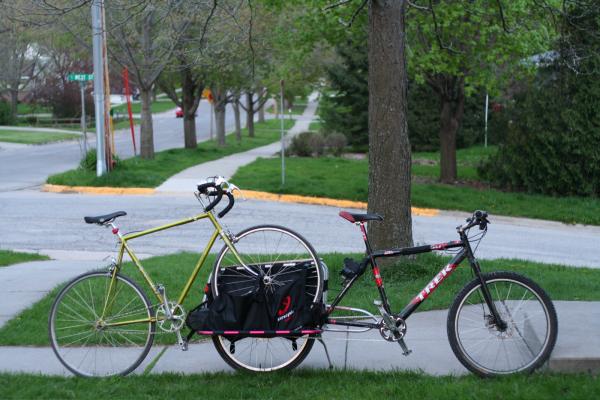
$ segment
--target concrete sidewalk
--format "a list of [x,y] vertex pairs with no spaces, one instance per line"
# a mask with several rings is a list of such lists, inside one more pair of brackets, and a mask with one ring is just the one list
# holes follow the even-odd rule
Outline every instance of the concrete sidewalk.
[[[469,373],[455,357],[449,345],[446,330],[446,310],[416,313],[407,320],[406,344],[414,353],[404,358],[398,345],[384,341],[376,330],[358,334],[326,332],[322,335],[328,347],[334,367],[338,369],[375,370],[419,370],[432,375],[460,375]],[[547,368],[554,371],[600,371],[600,312],[600,302],[578,302],[556,301],[555,303],[559,320],[559,336]],[[154,368],[152,373],[173,372],[184,374],[232,370],[220,357],[209,340],[191,345],[188,352],[181,352],[177,346],[169,346]],[[15,372],[38,373],[50,375],[71,375],[59,362],[49,347],[38,348],[30,347],[0,347],[0,372]],[[321,343],[316,343],[301,368],[328,368],[328,363]],[[141,373],[164,346],[155,346],[135,373]]]
[[0,303],[0,327],[24,310],[42,298],[57,285],[80,274],[95,268],[100,264],[95,261],[53,261],[39,261],[23,263],[0,268],[0,281],[2,285],[3,299]]
[[52,133],[66,133],[76,135],[82,135],[81,131],[74,130],[70,130],[54,128],[27,127],[19,126],[0,126],[0,130],[21,131],[41,132]]
[[[238,168],[251,163],[260,157],[271,157],[281,150],[281,142],[276,142],[271,144],[253,149],[248,151],[227,156],[220,159],[203,163],[187,169],[171,177],[156,189],[157,192],[182,192],[189,193],[195,189],[196,185],[207,177],[212,176],[222,176],[229,178],[234,175]],[[289,145],[292,137],[304,131],[308,130],[310,123],[313,121],[318,104],[317,95],[313,93],[309,98],[308,104],[302,115],[298,116],[294,125],[287,133],[285,140],[285,146]]]

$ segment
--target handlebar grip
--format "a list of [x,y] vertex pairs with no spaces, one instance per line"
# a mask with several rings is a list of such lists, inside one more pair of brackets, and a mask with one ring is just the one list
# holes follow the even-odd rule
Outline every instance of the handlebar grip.
[[205,195],[209,195],[207,189],[213,187],[216,191],[216,197],[209,205],[205,207],[205,212],[212,210],[221,200],[223,196],[223,191],[221,187],[214,182],[207,182],[209,183],[199,184],[197,187],[200,193]]
[[221,218],[223,217],[233,208],[235,200],[234,201],[234,196],[229,192],[225,192],[226,197],[227,195],[228,200],[228,204],[222,211],[218,213],[218,217]]
[[197,187],[198,191],[202,194],[207,194],[207,189],[211,187],[215,187],[217,186],[215,182],[206,182],[208,183],[198,184]]

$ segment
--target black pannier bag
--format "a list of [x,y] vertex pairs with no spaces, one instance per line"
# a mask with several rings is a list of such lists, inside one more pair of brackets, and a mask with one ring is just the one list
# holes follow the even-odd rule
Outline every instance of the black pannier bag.
[[235,273],[219,275],[219,296],[213,298],[209,286],[206,291],[206,301],[189,313],[185,323],[194,331],[258,331],[291,330],[309,326],[314,327],[316,318],[320,317],[321,307],[312,303],[312,298],[306,294],[306,276],[307,262],[300,262],[293,264],[287,262],[256,266],[252,266],[253,270],[262,272],[256,277],[242,267],[227,267],[236,269]]

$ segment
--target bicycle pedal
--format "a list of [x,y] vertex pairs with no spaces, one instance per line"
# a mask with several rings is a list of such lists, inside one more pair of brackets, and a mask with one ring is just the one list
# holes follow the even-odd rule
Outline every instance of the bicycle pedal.
[[412,352],[412,350],[408,349],[407,345],[405,344],[404,339],[400,339],[399,338],[398,343],[402,349],[402,354],[405,356],[407,356],[411,354]]

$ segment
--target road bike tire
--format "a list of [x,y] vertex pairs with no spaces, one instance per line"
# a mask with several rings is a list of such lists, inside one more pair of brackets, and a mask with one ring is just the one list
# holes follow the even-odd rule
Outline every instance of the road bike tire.
[[458,359],[468,370],[482,377],[488,377],[518,373],[530,373],[547,361],[555,345],[558,328],[556,312],[552,301],[542,288],[530,279],[517,273],[504,271],[482,274],[495,305],[501,317],[508,325],[505,330],[499,329],[493,322],[493,318],[485,301],[481,289],[481,281],[477,277],[464,286],[455,299],[449,311],[447,322],[447,333],[452,350]]
[[[267,264],[273,262],[309,260],[310,264],[307,271],[306,297],[314,302],[321,302],[324,283],[324,273],[315,250],[301,235],[287,228],[275,225],[259,225],[247,229],[235,235],[234,246],[245,265]],[[298,337],[290,338],[282,336],[270,337],[243,337],[213,336],[213,343],[221,356],[232,368],[260,372],[292,369],[302,362],[310,351],[314,343],[314,338],[308,334]],[[221,277],[231,276],[235,274],[236,279],[244,279],[244,271],[228,247],[224,246],[217,257],[210,279],[212,293],[215,297],[219,295]],[[271,276],[272,284],[277,285],[277,281],[282,280],[281,273]],[[249,288],[255,283],[247,274]]]
[[[109,299],[107,295],[111,277],[109,271],[85,273],[68,282],[56,297],[49,315],[49,339],[54,352],[62,364],[70,371],[78,376],[93,377],[124,376],[136,369],[147,355],[153,343],[156,327],[155,321],[111,327],[102,326],[103,322],[115,323],[153,317],[153,309],[147,297],[140,287],[128,277],[117,274],[114,289]],[[107,311],[101,320],[100,316],[106,304]]]

